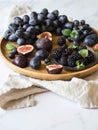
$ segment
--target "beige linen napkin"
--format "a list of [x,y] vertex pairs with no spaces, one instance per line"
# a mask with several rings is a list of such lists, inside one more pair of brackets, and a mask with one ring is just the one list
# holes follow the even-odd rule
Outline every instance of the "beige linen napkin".
[[[4,108],[5,109],[14,109],[18,108],[27,107],[35,105],[36,101],[35,103],[34,97],[33,95],[37,93],[46,92],[49,90],[59,95],[75,102],[82,107],[87,108],[98,108],[98,79],[97,81],[98,75],[98,71],[90,76],[84,79],[77,78],[75,77],[70,81],[61,81],[63,80],[50,81],[35,79],[20,75],[21,74],[13,73],[9,75],[7,80],[6,81],[0,89],[0,107]],[[27,10],[31,11],[31,9],[27,7],[25,7],[25,11],[24,12],[24,7],[18,6],[16,7],[18,8],[13,8],[12,12],[14,12],[14,14],[12,13],[10,14],[10,18],[14,17],[14,16],[19,14],[23,15],[23,13]]]

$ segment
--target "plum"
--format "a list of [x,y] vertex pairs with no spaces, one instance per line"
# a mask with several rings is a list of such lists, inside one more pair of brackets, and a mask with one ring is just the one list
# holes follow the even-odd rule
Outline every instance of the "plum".
[[42,38],[38,39],[35,43],[35,48],[39,50],[40,49],[44,49],[48,51],[50,51],[52,48],[52,41],[51,41],[47,38]]
[[41,58],[43,60],[48,57],[48,51],[43,49],[36,51],[35,56],[37,56]]

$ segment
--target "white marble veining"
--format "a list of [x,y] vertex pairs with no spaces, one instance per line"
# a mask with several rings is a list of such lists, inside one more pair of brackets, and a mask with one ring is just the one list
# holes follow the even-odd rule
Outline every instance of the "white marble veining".
[[[5,111],[1,109],[0,110],[0,130],[98,130],[98,110],[96,109],[84,109],[80,108],[74,103],[70,101],[56,95],[50,92],[48,93],[42,94],[35,96],[36,101],[37,100],[38,104],[34,107],[29,108],[10,111]],[[49,11],[51,11],[55,9],[59,9],[60,13],[65,14],[70,17],[74,19],[84,19],[92,26],[98,30],[98,1],[96,0],[64,0],[35,0],[16,0],[18,1],[12,0],[0,0],[0,34],[2,35],[3,30],[8,18],[8,13],[13,5],[18,4],[24,4],[29,5],[31,6],[33,10],[39,11],[43,8],[45,7],[49,9]],[[3,61],[0,56],[0,87],[3,82],[7,76],[7,74],[11,72],[11,70]]]

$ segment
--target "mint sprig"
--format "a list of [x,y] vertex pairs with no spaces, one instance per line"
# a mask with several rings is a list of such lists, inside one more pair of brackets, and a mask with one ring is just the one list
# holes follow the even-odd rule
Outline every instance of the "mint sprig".
[[7,44],[6,45],[6,50],[11,51],[16,47],[9,43]]
[[75,34],[76,36],[78,33],[78,31],[76,30],[72,30],[72,32],[70,34],[71,39],[74,41]]
[[81,49],[78,53],[84,58],[88,57],[88,50],[86,49]]
[[76,45],[69,45],[68,48],[75,49],[79,47]]
[[85,65],[82,63],[78,61],[76,61],[76,63],[77,67],[76,65],[77,69],[81,69],[85,68]]
[[62,32],[63,35],[66,36],[70,36],[71,30],[72,29],[64,29]]

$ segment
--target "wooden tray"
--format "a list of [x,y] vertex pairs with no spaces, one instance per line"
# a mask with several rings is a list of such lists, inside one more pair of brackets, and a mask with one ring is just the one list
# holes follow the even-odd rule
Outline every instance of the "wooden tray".
[[[94,65],[94,66],[84,70],[78,71],[73,71],[63,70],[61,74],[48,74],[45,68],[45,64],[43,62],[40,69],[36,70],[29,67],[23,68],[21,68],[17,66],[12,63],[11,59],[8,58],[8,53],[5,48],[6,44],[10,41],[6,41],[3,37],[1,40],[0,50],[0,54],[4,60],[8,65],[10,67],[15,71],[23,75],[28,76],[34,78],[36,78],[44,80],[69,80],[73,77],[85,77],[89,75],[98,70],[98,64]],[[14,43],[13,43],[11,44],[16,44]]]

